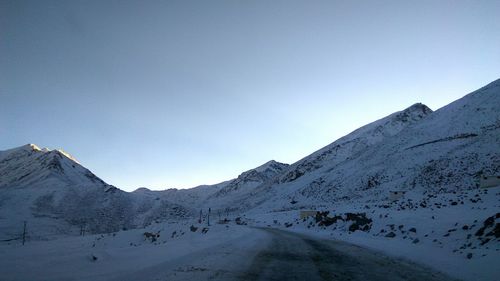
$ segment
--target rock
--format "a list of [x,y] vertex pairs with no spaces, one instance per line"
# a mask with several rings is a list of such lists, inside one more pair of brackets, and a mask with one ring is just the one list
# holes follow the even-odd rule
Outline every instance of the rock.
[[466,259],[471,259],[473,255],[472,253],[468,253],[466,257],[468,258]]
[[354,223],[349,226],[349,231],[355,232],[353,231],[359,230],[367,232],[371,229],[372,219],[368,218],[367,218],[365,213],[346,213],[346,220],[349,221],[354,221]]
[[150,240],[152,243],[156,241],[160,236],[160,234],[159,233],[145,232],[143,234],[145,238],[146,239],[150,239]]
[[477,236],[483,236],[486,229],[493,226],[494,225],[495,217],[496,216],[490,216],[492,217],[488,217],[483,223],[483,226],[479,229],[478,230],[475,234]]
[[244,220],[240,217],[238,217],[235,219],[235,223],[238,225],[247,225],[247,222],[243,221]]
[[486,244],[487,243],[491,240],[490,238],[486,238],[480,241],[482,242],[480,244],[481,246]]
[[495,236],[495,238],[500,238],[500,223],[496,223],[495,228],[487,234],[485,235],[488,236]]
[[389,231],[389,233],[385,235],[385,237],[392,238],[393,238],[397,235],[395,233],[391,231],[390,233]]
[[417,231],[415,230],[417,229],[413,227],[408,230],[410,232],[416,233]]
[[416,238],[411,242],[414,244],[420,243],[419,242],[419,240],[420,239]]
[[339,220],[342,220],[343,222],[343,218],[342,217],[337,215],[333,217],[328,217],[329,211],[325,211],[323,212],[317,212],[315,219],[319,226],[329,226],[335,223]]

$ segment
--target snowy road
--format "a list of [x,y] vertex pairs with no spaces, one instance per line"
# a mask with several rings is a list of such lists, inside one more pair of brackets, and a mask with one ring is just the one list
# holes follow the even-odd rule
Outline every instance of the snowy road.
[[444,275],[411,263],[395,260],[357,246],[347,244],[342,242],[318,240],[309,237],[274,229],[262,229],[271,235],[272,240],[268,248],[263,250],[256,255],[251,266],[240,280],[353,280],[371,280],[375,281],[402,280],[453,280]]
[[[33,242],[26,245],[0,245],[0,280],[5,281],[37,280],[120,281],[135,280],[154,281],[202,280],[330,280],[341,281],[400,280],[451,281],[452,279],[434,271],[409,262],[389,258],[370,250],[342,242],[316,239],[308,236],[270,228],[258,228],[239,226],[213,226],[207,234],[190,232],[184,236],[158,244],[152,244],[142,238],[142,229],[104,236],[75,237],[58,240]],[[94,262],[90,257],[90,253],[99,257]]]
[[392,259],[372,251],[342,242],[322,240],[318,240],[310,237],[275,229],[261,228],[255,228],[247,234],[253,237],[246,239],[240,239],[248,243],[232,243],[228,245],[214,247],[194,253],[177,261],[147,269],[134,275],[129,275],[127,279],[133,280],[137,277],[150,275],[154,271],[164,271],[150,280],[293,280],[298,280],[375,281],[379,280],[383,281],[402,280],[448,281],[455,280],[437,272],[409,262]]

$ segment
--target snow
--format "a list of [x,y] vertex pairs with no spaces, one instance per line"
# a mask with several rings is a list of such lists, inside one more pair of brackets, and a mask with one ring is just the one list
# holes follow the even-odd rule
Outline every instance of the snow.
[[[233,225],[228,226],[216,224],[208,227],[208,232],[202,233],[203,226],[197,225],[199,229],[195,232],[190,231],[188,222],[174,224],[155,224],[145,229],[125,231],[110,234],[72,237],[48,241],[34,241],[22,246],[18,243],[0,245],[0,275],[4,281],[26,280],[75,280],[152,280],[168,271],[172,274],[167,280],[181,280],[185,277],[182,273],[183,268],[178,267],[187,263],[195,264],[192,260],[196,259],[198,264],[202,262],[204,267],[212,267],[220,261],[203,258],[204,253],[222,249],[228,253],[237,252],[239,248],[255,248],[262,237],[258,232],[250,228]],[[160,233],[160,237],[154,243],[144,237],[144,232]],[[214,272],[198,272],[194,270],[198,278],[208,279],[208,275]],[[226,269],[237,265],[235,260],[235,264],[226,264]],[[183,274],[189,276],[189,270]]]
[[[352,222],[338,222],[330,226],[318,226],[313,217],[303,221],[299,219],[299,210],[260,214],[248,214],[247,218],[255,225],[276,227],[289,231],[308,234],[321,238],[340,240],[377,250],[394,257],[407,259],[425,265],[463,280],[482,280],[487,281],[500,274],[500,269],[496,265],[500,257],[500,247],[498,239],[494,239],[483,245],[475,234],[485,219],[495,215],[500,209],[500,187],[478,191],[467,191],[460,195],[452,194],[444,194],[435,198],[434,202],[445,205],[459,197],[464,198],[481,198],[480,202],[475,203],[466,199],[463,204],[451,205],[437,209],[426,208],[398,210],[393,208],[398,202],[391,208],[378,208],[374,203],[367,209],[365,204],[352,205],[354,204],[339,205],[327,210],[331,211],[330,216],[351,212],[356,213],[364,213],[373,220],[370,231],[358,231],[350,232],[348,228]],[[384,237],[391,229],[388,225],[394,225],[395,238]],[[416,194],[409,194],[406,198],[416,200]],[[472,253],[472,259],[467,258],[468,253]],[[414,227],[417,232],[408,231]],[[469,226],[467,230],[462,229],[465,225]],[[500,223],[500,218],[496,218],[496,223]],[[461,247],[471,242],[471,246]],[[379,233],[383,228],[385,233]],[[417,239],[418,243],[412,243]]]
[[[32,144],[0,152],[0,240],[19,239],[24,220],[28,222],[28,245],[21,247],[18,240],[0,242],[0,275],[16,280],[31,279],[45,270],[51,279],[63,279],[73,272],[81,280],[100,280],[125,277],[132,266],[142,274],[156,274],[154,266],[174,266],[168,262],[185,257],[204,260],[200,257],[193,257],[194,249],[229,247],[225,241],[254,235],[255,239],[238,246],[245,247],[258,244],[258,235],[248,228],[232,225],[228,228],[223,225],[212,226],[207,234],[191,233],[189,227],[202,209],[204,217],[210,207],[213,217],[243,217],[250,225],[274,227],[330,239],[338,239],[379,250],[390,255],[424,264],[464,280],[492,280],[500,274],[498,267],[494,266],[500,259],[500,237],[487,234],[500,224],[500,187],[481,189],[478,181],[481,175],[500,176],[500,79],[434,112],[422,104],[416,104],[360,128],[291,165],[283,164],[272,160],[258,167],[242,173],[238,177],[215,185],[206,185],[184,190],[173,189],[154,191],[144,188],[128,193],[105,183],[68,154],[60,150],[41,149]],[[330,211],[327,216],[343,218],[330,225],[321,225],[312,218],[302,221],[298,219],[300,210]],[[164,233],[176,230],[186,233],[180,237],[160,236],[159,245],[146,244],[142,235],[145,231],[160,232]],[[348,231],[354,222],[347,219],[347,213],[364,214],[371,221],[367,230]],[[177,271],[176,279],[181,275],[206,279],[205,271],[186,269]],[[406,191],[405,195],[397,201],[389,201],[390,191]],[[485,234],[477,234],[487,219],[494,217]],[[18,267],[27,256],[28,271]],[[205,263],[220,266],[221,260],[210,260]],[[92,253],[98,257],[98,264],[88,259]],[[78,237],[83,228],[90,236]],[[386,237],[391,231],[395,237]],[[241,258],[239,266],[246,265]]]
[[[62,154],[69,159],[76,163],[80,164],[73,156],[61,149],[57,149],[58,152]],[[46,150],[43,152],[47,152],[50,150]]]

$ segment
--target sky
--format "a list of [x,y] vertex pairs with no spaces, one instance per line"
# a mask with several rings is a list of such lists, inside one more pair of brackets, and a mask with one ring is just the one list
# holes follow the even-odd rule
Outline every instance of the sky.
[[437,109],[500,77],[500,1],[236,1],[127,1],[90,0],[82,1],[0,1],[0,151],[33,142],[40,147],[63,148],[105,181],[127,191],[142,187],[154,189],[186,188],[228,180],[271,159],[291,164],[363,125],[419,102]]

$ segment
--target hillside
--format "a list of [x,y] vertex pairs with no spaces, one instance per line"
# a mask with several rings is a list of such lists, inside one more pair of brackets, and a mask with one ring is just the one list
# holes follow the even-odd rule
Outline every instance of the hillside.
[[500,95],[500,81],[498,80],[432,113],[424,105],[416,105],[368,125],[342,138],[328,146],[293,164],[284,172],[275,188],[281,192],[280,199],[290,198],[290,200],[281,200],[283,209],[289,205],[291,198],[300,203],[294,205],[325,202],[326,204],[340,201],[377,202],[387,199],[390,191],[413,191],[420,194],[433,193],[445,193],[476,189],[481,175],[498,175],[500,171]]
[[163,200],[151,204],[104,182],[89,170],[79,164],[77,160],[64,151],[59,150],[41,149],[32,143],[20,147],[0,152],[0,240],[18,239],[24,221],[28,222],[29,235],[31,239],[47,239],[55,235],[77,235],[82,232],[91,233],[111,232],[131,228],[140,227],[160,217],[164,219],[187,216],[191,212],[188,208]]

